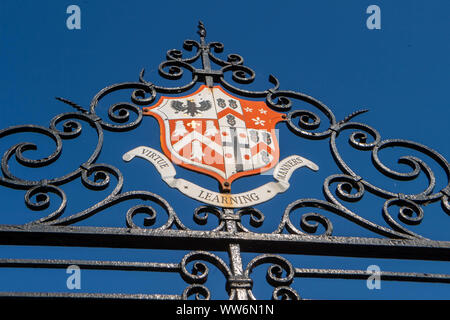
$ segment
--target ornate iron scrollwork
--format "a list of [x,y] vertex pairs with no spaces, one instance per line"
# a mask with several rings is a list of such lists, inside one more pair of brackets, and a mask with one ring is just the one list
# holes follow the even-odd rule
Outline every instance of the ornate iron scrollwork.
[[[209,270],[204,261],[216,266],[224,275],[230,299],[254,299],[252,271],[263,264],[269,264],[266,280],[273,288],[271,299],[300,299],[300,295],[291,286],[296,277],[360,278],[367,275],[363,271],[304,269],[296,268],[282,256],[271,254],[272,250],[289,253],[296,248],[308,246],[319,253],[348,255],[353,247],[356,257],[370,254],[361,252],[360,246],[371,247],[376,257],[394,257],[392,248],[398,247],[399,257],[446,260],[450,258],[450,242],[429,240],[409,228],[421,223],[424,217],[423,204],[440,201],[444,211],[450,214],[450,166],[446,159],[437,152],[419,143],[397,139],[383,140],[377,130],[363,123],[352,120],[368,110],[355,111],[340,122],[324,103],[303,93],[281,90],[279,81],[272,75],[268,78],[271,88],[263,91],[244,90],[226,80],[226,74],[231,72],[231,79],[239,85],[253,83],[256,73],[244,64],[244,60],[239,54],[229,54],[226,61],[213,54],[223,52],[224,46],[221,42],[205,42],[206,30],[201,22],[199,28],[200,41],[185,40],[182,47],[193,55],[185,57],[183,51],[174,49],[167,51],[166,60],[159,65],[158,72],[164,79],[178,80],[188,71],[191,75],[191,82],[178,87],[159,86],[145,79],[145,70],[141,71],[138,82],[127,82],[111,85],[99,91],[93,98],[88,109],[63,98],[56,99],[74,108],[74,112],[61,113],[51,120],[48,128],[34,125],[15,126],[0,130],[0,138],[24,132],[38,133],[54,142],[54,150],[47,156],[37,160],[26,157],[25,151],[38,149],[35,144],[24,142],[13,145],[2,155],[0,184],[7,187],[24,190],[25,203],[30,210],[40,211],[49,207],[52,193],[59,198],[60,203],[54,211],[17,229],[7,226],[0,226],[2,243],[23,243],[23,234],[29,234],[28,239],[36,239],[36,234],[46,234],[37,243],[48,244],[57,243],[45,230],[55,232],[62,242],[92,241],[92,245],[109,242],[113,247],[119,237],[124,239],[122,246],[141,247],[133,242],[138,237],[161,240],[147,246],[178,248],[195,248],[203,251],[194,251],[186,255],[178,265],[159,265],[159,271],[177,270],[189,286],[178,296],[154,295],[147,298],[186,298],[209,299],[213,297],[205,284]],[[329,140],[331,155],[342,172],[327,177],[323,184],[324,199],[298,199],[287,206],[279,224],[270,234],[252,231],[264,225],[265,215],[257,208],[249,207],[236,210],[202,205],[195,210],[192,218],[197,225],[206,225],[210,214],[217,218],[218,224],[208,231],[189,229],[167,201],[159,195],[148,191],[122,191],[125,178],[117,168],[109,164],[97,163],[104,139],[104,130],[115,132],[134,130],[142,123],[143,113],[140,107],[152,104],[160,93],[178,94],[189,90],[202,81],[209,86],[216,82],[233,93],[246,97],[265,99],[268,106],[274,110],[286,112],[285,122],[290,131],[301,138],[313,140]],[[44,167],[59,160],[64,140],[77,139],[85,126],[93,128],[97,137],[94,151],[79,167],[61,176],[45,180],[27,180],[13,174],[8,163],[13,158],[24,167]],[[379,187],[360,175],[345,162],[338,147],[337,140],[346,130],[352,130],[348,142],[355,150],[371,152],[372,165],[384,176],[397,180],[415,180],[421,172],[428,178],[428,184],[423,191],[413,194],[396,193]],[[127,228],[103,229],[64,228],[86,219],[107,208],[131,199],[138,199],[144,202],[129,209],[123,216]],[[61,186],[78,178],[86,188],[94,191],[112,189],[106,197],[94,205],[79,212],[64,214],[68,199]],[[436,175],[425,161],[410,155],[398,158],[398,163],[410,168],[409,172],[398,172],[382,162],[379,155],[384,149],[398,147],[411,149],[432,158],[447,176],[447,185],[436,192]],[[319,209],[341,217],[383,238],[353,238],[350,242],[344,237],[333,237],[333,220],[314,209]],[[359,202],[368,192],[386,200],[380,211],[386,225],[381,225],[349,209],[346,203]],[[130,102],[119,102],[110,106],[105,119],[96,114],[99,102],[113,92],[132,89]],[[388,280],[449,282],[449,275],[384,273],[383,277]],[[241,251],[268,252],[252,259],[244,270],[241,259]],[[230,267],[222,258],[202,250],[229,251]],[[293,221],[294,214],[301,208],[310,208],[314,211],[301,214],[299,227]],[[167,215],[167,220],[159,227],[154,227],[154,223],[161,210]],[[296,102],[307,103],[315,111],[296,109]],[[20,265],[18,260],[2,260],[0,266]],[[136,222],[136,215],[145,215],[143,226]],[[33,261],[21,261],[22,265],[37,266]],[[200,59],[203,67],[199,69],[193,65]],[[94,267],[88,262],[78,262],[88,268]],[[393,207],[399,207],[397,216],[391,212]],[[212,63],[221,68],[213,70]],[[152,271],[156,264],[145,269]],[[186,266],[193,263],[191,271]],[[288,243],[292,248],[283,249]],[[45,266],[46,262],[42,260],[40,266]],[[60,262],[61,266],[72,262]],[[119,262],[115,267],[123,268]],[[166,245],[161,243],[171,239]],[[98,235],[91,234],[100,231]]]

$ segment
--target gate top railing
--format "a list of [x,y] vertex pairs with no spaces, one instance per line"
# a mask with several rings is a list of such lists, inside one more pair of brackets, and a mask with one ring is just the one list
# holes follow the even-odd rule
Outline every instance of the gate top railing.
[[[40,218],[21,224],[0,224],[0,242],[4,245],[71,246],[192,250],[177,263],[108,261],[28,259],[0,259],[0,267],[65,268],[70,265],[78,265],[81,269],[124,270],[178,273],[189,286],[178,295],[165,294],[143,295],[116,294],[118,298],[184,299],[194,295],[198,298],[211,298],[210,290],[204,285],[208,276],[208,265],[218,268],[226,279],[226,288],[230,299],[254,299],[252,271],[260,265],[269,264],[266,280],[273,288],[272,298],[301,298],[291,286],[295,278],[310,277],[314,278],[365,279],[371,274],[364,270],[313,269],[297,268],[279,254],[299,254],[449,261],[450,257],[450,241],[430,240],[413,229],[424,220],[424,205],[439,202],[443,211],[450,214],[450,165],[441,154],[422,144],[402,139],[383,139],[377,130],[366,124],[353,121],[368,110],[359,110],[338,121],[331,109],[319,100],[300,92],[281,90],[276,76],[269,76],[270,89],[255,91],[240,88],[255,81],[255,72],[244,64],[244,60],[239,54],[229,54],[226,60],[216,56],[224,50],[222,42],[206,42],[206,29],[201,21],[197,29],[201,41],[185,40],[182,47],[193,54],[187,58],[184,51],[174,49],[167,51],[166,60],[159,65],[159,75],[168,80],[185,79],[187,71],[192,79],[185,85],[174,87],[160,86],[146,79],[144,69],[140,73],[138,82],[126,82],[112,85],[98,91],[87,109],[65,98],[56,98],[76,110],[55,116],[48,127],[33,125],[19,125],[0,130],[0,138],[5,139],[20,133],[35,133],[53,142],[54,150],[40,160],[28,157],[29,152],[38,148],[35,143],[21,142],[8,147],[1,159],[1,187],[23,190],[26,207],[34,211],[44,211],[51,208],[51,212]],[[126,162],[140,156],[154,165],[164,183],[203,204],[194,210],[193,221],[198,225],[206,224],[210,215],[217,217],[218,225],[208,231],[191,228],[166,199],[156,193],[159,189],[123,191],[126,178],[116,166],[106,163],[97,163],[106,137],[105,132],[125,132],[138,129],[146,115],[154,116],[161,127],[161,146],[137,146],[122,156]],[[266,217],[256,206],[273,198],[290,187],[289,178],[295,169],[305,166],[313,170],[320,169],[313,161],[296,155],[280,160],[276,138],[271,132],[279,122],[300,138],[315,141],[328,141],[332,158],[341,172],[328,176],[323,183],[324,199],[302,198],[287,205],[276,228],[270,232],[254,231],[264,224]],[[55,178],[29,180],[14,174],[10,164],[15,160],[19,166],[34,168],[45,167],[60,160],[65,141],[78,138],[84,128],[82,122],[94,130],[97,138],[96,147],[89,157],[75,169]],[[336,140],[349,132],[349,146],[355,150],[370,152],[373,166],[382,174],[392,180],[411,181],[424,174],[429,184],[419,193],[404,193],[383,189],[357,173],[344,159]],[[222,133],[231,133],[230,145],[221,137],[224,163],[213,167],[195,159],[195,141],[200,134],[205,139],[208,128],[217,130]],[[105,198],[91,206],[78,211],[67,211],[68,199],[63,186],[78,179],[87,190],[109,192]],[[234,178],[256,173],[256,163],[253,159],[248,170],[244,160],[247,155],[264,159],[259,171],[274,168],[273,181],[244,193],[231,193]],[[402,156],[397,161],[409,168],[409,172],[398,172],[381,161],[380,153],[386,148],[405,148],[431,159],[446,175],[446,185],[437,191],[437,175],[428,163],[415,155]],[[124,227],[85,226],[85,221],[110,207],[116,207],[130,200],[141,201],[123,214]],[[390,272],[380,272],[383,280],[450,283],[450,274]],[[174,177],[179,166],[218,178],[220,187],[217,192],[183,179]],[[385,201],[377,217],[349,209],[348,204],[358,202],[368,194]],[[334,236],[335,227],[329,216],[338,216],[375,236]],[[113,93],[132,89],[131,102],[114,103],[110,106],[106,118],[96,113],[100,102]],[[176,126],[185,130],[184,137],[192,133],[188,156],[178,153],[173,135]],[[108,294],[84,294],[62,293],[54,296],[113,297]],[[251,153],[252,139],[265,142],[266,148]],[[242,252],[260,253],[245,266],[241,256]],[[20,293],[6,292],[2,295],[53,296],[49,293]],[[309,212],[297,217],[301,208],[321,209],[329,214]],[[209,251],[223,251],[228,253],[229,263]],[[252,103],[262,111],[258,117],[249,111],[248,103]],[[155,228],[155,220],[162,220],[160,211],[165,211],[165,222]],[[308,106],[308,110],[294,108],[298,102]],[[59,198],[59,205],[54,205],[50,199],[54,196]],[[214,111],[213,104],[217,111],[212,118],[204,114]],[[233,162],[226,159],[229,146]],[[196,130],[198,123],[203,124],[204,131]],[[138,222],[136,217],[143,215],[147,218]],[[243,120],[245,128],[235,124]],[[396,206],[398,215],[390,213]],[[228,112],[221,118],[222,108]],[[375,212],[371,207],[364,211]]]

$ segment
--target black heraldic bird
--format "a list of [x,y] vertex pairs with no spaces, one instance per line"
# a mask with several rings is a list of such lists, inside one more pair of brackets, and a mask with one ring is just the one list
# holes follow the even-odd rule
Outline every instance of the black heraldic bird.
[[203,111],[209,110],[212,106],[210,101],[208,100],[204,101],[200,101],[199,104],[200,106],[198,107],[194,100],[187,100],[187,104],[185,105],[180,101],[176,100],[171,102],[171,106],[175,111],[176,109],[176,113],[180,112],[180,111],[190,115],[192,117],[193,117],[198,114],[199,114]]

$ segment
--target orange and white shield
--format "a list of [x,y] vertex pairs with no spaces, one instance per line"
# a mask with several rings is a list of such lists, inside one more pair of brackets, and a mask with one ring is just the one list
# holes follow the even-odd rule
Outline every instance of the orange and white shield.
[[161,136],[161,146],[164,153],[172,162],[185,168],[206,174],[215,178],[221,183],[222,187],[231,185],[232,181],[240,177],[261,173],[273,167],[279,161],[279,148],[275,131],[275,125],[284,119],[284,114],[273,111],[262,101],[250,101],[237,98],[228,93],[218,85],[212,88],[202,85],[197,91],[190,95],[182,97],[162,97],[155,105],[143,108],[143,114],[155,117],[159,121]]

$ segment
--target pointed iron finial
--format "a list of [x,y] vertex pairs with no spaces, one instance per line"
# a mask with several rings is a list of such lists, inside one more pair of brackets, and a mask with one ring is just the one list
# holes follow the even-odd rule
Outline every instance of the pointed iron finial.
[[90,112],[77,104],[67,99],[60,97],[55,97],[55,99],[62,102],[67,104],[71,106],[80,112],[87,114]]
[[369,109],[362,109],[357,111],[356,111],[347,116],[344,120],[340,121],[343,123],[345,123],[349,121],[353,118],[361,114],[365,113],[369,111]]
[[205,38],[206,36],[206,30],[202,21],[199,21],[198,24],[198,29],[197,33],[199,34],[201,38]]
[[209,56],[209,48],[205,40],[206,34],[206,30],[202,21],[198,21],[198,29],[197,33],[200,35],[201,55],[203,70],[206,73],[205,78],[205,83],[208,87],[212,88],[214,84],[214,80],[212,76],[208,74],[211,73],[211,66]]

